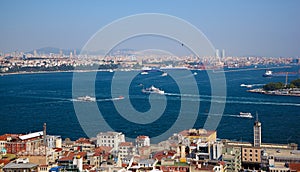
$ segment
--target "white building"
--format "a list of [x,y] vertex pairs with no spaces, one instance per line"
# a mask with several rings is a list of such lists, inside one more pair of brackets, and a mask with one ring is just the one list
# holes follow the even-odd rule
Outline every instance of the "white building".
[[122,160],[127,157],[135,154],[135,149],[132,142],[121,142],[119,145],[119,155],[121,159]]
[[125,135],[120,132],[100,132],[97,136],[97,147],[102,146],[106,146],[113,147],[114,150],[118,150],[119,143],[124,142],[125,142]]
[[46,139],[47,147],[50,148],[62,148],[62,141],[61,136],[57,136],[47,135]]
[[147,136],[140,135],[142,136],[138,136],[135,141],[136,147],[137,147],[140,148],[138,147],[150,146],[150,138]]

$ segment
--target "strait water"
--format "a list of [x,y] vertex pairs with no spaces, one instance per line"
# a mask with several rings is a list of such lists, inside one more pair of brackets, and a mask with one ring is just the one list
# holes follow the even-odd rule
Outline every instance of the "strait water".
[[[114,73],[106,72],[98,72],[95,84],[96,91],[95,91],[98,107],[106,121],[114,130],[123,132],[128,137],[134,138],[138,135],[143,134],[153,137],[166,130],[174,123],[180,110],[180,101],[192,102],[199,101],[200,105],[197,120],[195,121],[194,128],[202,128],[207,118],[211,103],[211,87],[206,71],[197,71],[197,75],[190,74],[185,77],[195,77],[200,93],[200,100],[198,95],[181,95],[175,81],[170,76],[162,77],[160,72],[151,72],[147,75],[137,75],[132,81],[127,95],[121,95],[126,98],[123,100],[112,100],[121,94],[111,95],[111,83]],[[47,130],[48,134],[57,135],[74,140],[80,137],[86,137],[85,133],[82,129],[77,119],[73,105],[72,96],[72,81],[73,73],[69,72],[64,72],[60,73],[28,74],[8,75],[0,76],[0,134],[11,133],[28,133],[42,130],[43,122],[47,122]],[[293,142],[300,145],[300,97],[280,96],[274,96],[258,94],[246,92],[247,88],[239,86],[242,84],[257,84],[256,87],[260,87],[264,84],[277,81],[285,82],[285,77],[277,77],[267,78],[261,77],[265,70],[252,70],[246,71],[225,72],[227,86],[227,94],[225,108],[221,121],[218,126],[217,131],[218,138],[222,138],[246,141],[252,141],[253,137],[253,127],[254,119],[239,118],[237,115],[241,112],[251,112],[254,116],[257,111],[262,125],[262,141],[268,143],[289,143]],[[149,95],[145,94],[141,92],[142,87],[150,87],[152,84],[166,92],[167,106],[162,116],[151,124],[147,125],[137,124],[124,120],[117,112],[114,107],[113,101],[124,101],[129,99],[133,107],[140,112],[146,112],[152,108],[149,102]],[[286,69],[275,69],[272,71],[295,71],[297,67]],[[289,81],[299,78],[298,77],[289,77]],[[191,112],[185,112],[188,118]],[[161,98],[156,96],[158,101]],[[122,109],[126,111],[126,106]],[[192,113],[196,109],[191,109]],[[87,104],[90,102],[83,102]]]

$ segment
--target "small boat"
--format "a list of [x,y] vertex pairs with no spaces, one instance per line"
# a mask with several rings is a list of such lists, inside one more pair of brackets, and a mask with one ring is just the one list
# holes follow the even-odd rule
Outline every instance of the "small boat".
[[195,72],[194,71],[193,75],[197,75],[199,73]]
[[252,88],[254,86],[249,84],[247,84],[249,85],[245,84],[242,84],[239,86],[243,87]]
[[164,72],[160,75],[162,76],[166,76],[169,75],[165,72]]
[[143,75],[147,75],[149,73],[145,71],[144,71],[139,74]]
[[97,101],[96,100],[96,99],[97,98],[88,96],[84,96],[82,97],[78,97],[77,100],[80,101],[93,102]]
[[239,115],[239,117],[246,118],[253,118],[252,114],[248,112],[244,113],[246,112],[240,112]]
[[120,96],[116,98],[111,99],[114,100],[120,100],[124,99],[124,96]]
[[152,85],[150,88],[142,89],[142,92],[145,93],[153,93],[160,94],[164,94],[164,91],[159,89],[160,88],[157,88]]
[[266,71],[263,75],[263,77],[272,77],[273,74],[271,70],[266,70]]

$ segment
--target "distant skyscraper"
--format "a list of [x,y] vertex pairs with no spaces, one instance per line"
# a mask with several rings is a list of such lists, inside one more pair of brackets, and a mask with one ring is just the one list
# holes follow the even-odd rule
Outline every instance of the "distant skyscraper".
[[76,56],[76,49],[74,49],[74,56]]
[[222,49],[222,53],[221,57],[222,59],[225,58],[225,51],[226,50]]
[[256,113],[256,121],[254,123],[254,128],[253,126],[254,132],[254,147],[260,147],[261,143],[261,124],[258,119],[258,115]]
[[221,57],[219,55],[219,49],[216,49],[215,52],[215,57],[217,58]]
[[61,58],[63,56],[63,52],[60,48],[59,54]]
[[38,51],[34,50],[33,55],[35,57],[37,57],[37,52]]

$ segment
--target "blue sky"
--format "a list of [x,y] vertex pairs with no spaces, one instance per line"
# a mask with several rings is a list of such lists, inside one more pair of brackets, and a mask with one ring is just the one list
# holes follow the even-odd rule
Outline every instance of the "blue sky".
[[194,25],[204,33],[217,49],[225,49],[228,55],[241,56],[248,55],[271,56],[276,57],[283,56],[300,57],[300,16],[299,12],[300,6],[300,1],[296,0],[268,0],[262,1],[258,0],[246,1],[235,0],[221,1],[212,0],[200,1],[143,1],[139,0],[127,1],[117,1],[113,0],[101,1],[51,0],[46,1],[30,0],[0,0],[0,19],[1,23],[0,32],[0,51],[12,51],[16,50],[25,51],[49,46],[61,48],[81,48],[95,32],[104,26],[115,20],[125,16],[143,13],[162,13],[172,15],[183,19]]

